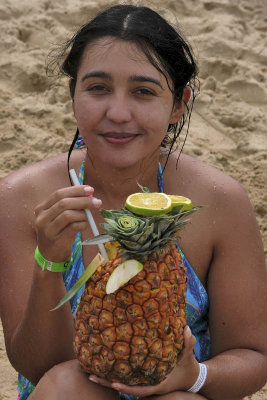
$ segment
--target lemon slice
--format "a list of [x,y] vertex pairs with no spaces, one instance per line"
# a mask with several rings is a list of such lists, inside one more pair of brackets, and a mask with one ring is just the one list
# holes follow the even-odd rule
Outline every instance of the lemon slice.
[[138,215],[143,216],[151,216],[165,214],[172,210],[172,202],[169,196],[164,193],[136,193],[129,196],[126,200],[125,207],[130,211]]
[[143,264],[137,261],[137,260],[132,259],[124,262],[116,267],[110,276],[107,282],[106,287],[106,293],[109,294],[113,293],[119,288],[124,285],[132,278],[140,272],[143,268]]
[[190,199],[183,196],[177,195],[169,195],[169,197],[171,200],[172,209],[173,208],[178,206],[182,206],[182,211],[189,211],[193,208],[193,204],[191,200]]

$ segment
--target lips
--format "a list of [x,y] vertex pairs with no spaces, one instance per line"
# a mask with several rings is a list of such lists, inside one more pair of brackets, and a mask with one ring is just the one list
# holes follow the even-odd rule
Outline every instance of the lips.
[[132,141],[138,136],[140,135],[136,134],[122,132],[108,132],[100,135],[109,143],[114,144],[126,144]]

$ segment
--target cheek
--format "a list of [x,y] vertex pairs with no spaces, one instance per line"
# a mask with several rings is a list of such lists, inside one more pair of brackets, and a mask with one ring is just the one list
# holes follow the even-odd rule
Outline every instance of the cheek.
[[99,116],[103,114],[102,109],[99,105],[94,102],[91,102],[88,100],[82,98],[78,98],[74,100],[74,115],[76,119],[78,124],[82,124],[91,125],[95,120],[99,118]]
[[146,112],[144,114],[143,118],[148,129],[152,133],[157,136],[163,137],[166,135],[170,121],[170,108],[169,108],[164,105],[160,106],[162,107],[157,107],[154,111],[153,109]]

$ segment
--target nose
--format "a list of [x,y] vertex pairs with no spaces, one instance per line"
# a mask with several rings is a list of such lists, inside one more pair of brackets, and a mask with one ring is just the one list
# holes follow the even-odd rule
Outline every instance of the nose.
[[125,96],[121,94],[115,94],[111,96],[110,95],[108,106],[107,105],[106,117],[110,120],[116,123],[123,123],[128,122],[130,121],[132,117],[132,113],[129,102]]

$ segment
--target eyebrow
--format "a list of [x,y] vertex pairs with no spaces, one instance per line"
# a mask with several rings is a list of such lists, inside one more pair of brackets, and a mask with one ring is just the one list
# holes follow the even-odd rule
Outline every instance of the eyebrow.
[[93,77],[94,78],[103,78],[111,81],[112,80],[112,76],[109,74],[102,71],[94,71],[87,73],[81,78],[82,82],[86,81],[85,80]]
[[[130,77],[129,81],[132,82],[138,82],[142,83],[149,82],[153,83],[160,87],[162,90],[163,88],[160,82],[160,81],[152,77],[144,75],[134,75]],[[83,83],[86,79],[93,78],[102,78],[112,81],[112,75],[103,71],[91,71],[93,72],[89,72],[84,75],[81,80],[82,80]]]
[[152,77],[143,75],[135,75],[131,77],[130,76],[130,81],[133,82],[149,82],[153,83],[157,85],[162,89],[163,89],[162,85],[161,85],[160,81]]

